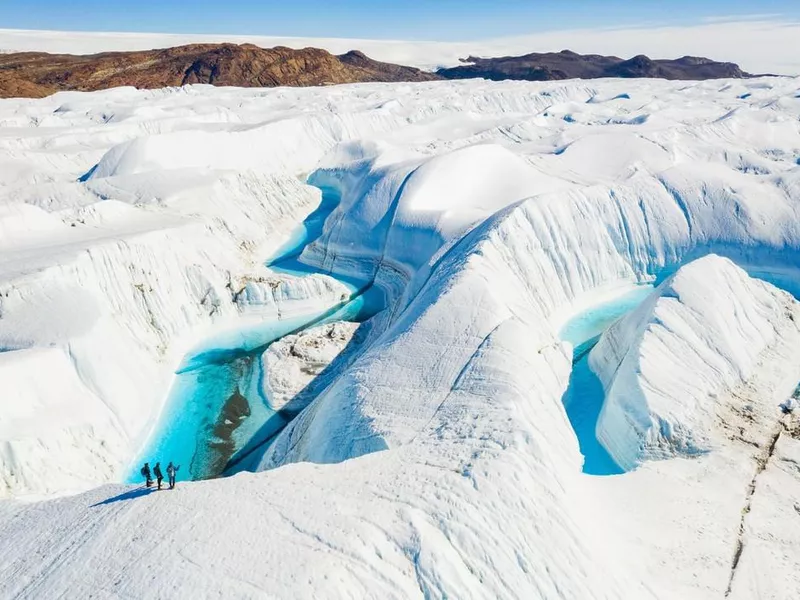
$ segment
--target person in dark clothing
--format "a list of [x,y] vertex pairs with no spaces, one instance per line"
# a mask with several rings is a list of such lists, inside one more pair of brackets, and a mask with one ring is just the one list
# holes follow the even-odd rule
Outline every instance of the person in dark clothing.
[[140,471],[142,476],[146,478],[146,486],[147,488],[151,487],[152,483],[151,472],[149,465],[150,464],[146,462]]
[[156,464],[153,470],[153,474],[155,475],[157,483],[157,489],[160,490],[161,488],[163,478],[163,474],[160,467],[160,463],[156,463]]
[[172,462],[170,462],[167,467],[167,473],[169,480],[169,488],[172,489],[175,487],[175,483],[176,473],[181,466],[174,466]]

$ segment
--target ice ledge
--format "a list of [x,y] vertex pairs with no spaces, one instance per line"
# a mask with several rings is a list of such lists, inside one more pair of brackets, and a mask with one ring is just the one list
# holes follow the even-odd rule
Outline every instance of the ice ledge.
[[[611,327],[602,337],[590,356],[590,365],[602,382],[606,396],[597,427],[598,440],[626,471],[646,460],[702,454],[712,449],[721,398],[734,387],[750,380],[756,371],[773,365],[762,365],[765,353],[785,337],[798,335],[800,323],[800,304],[788,294],[764,282],[750,277],[728,259],[710,255],[685,266],[661,284],[640,307]],[[773,379],[777,384],[800,377],[797,367],[787,356],[779,355],[772,360],[786,363],[786,371]],[[750,410],[762,410],[766,407],[751,407]]]

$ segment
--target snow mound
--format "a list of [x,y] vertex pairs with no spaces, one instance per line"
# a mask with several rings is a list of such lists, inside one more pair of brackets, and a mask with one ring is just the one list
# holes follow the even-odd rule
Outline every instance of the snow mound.
[[[480,144],[424,158],[406,156],[404,161],[393,148],[370,148],[376,155],[316,172],[311,182],[332,191],[340,199],[321,237],[304,251],[303,260],[324,268],[364,277],[376,277],[384,287],[410,298],[417,292],[437,262],[472,229],[496,213],[531,196],[553,190],[553,181],[514,153],[497,144]],[[412,284],[405,290],[405,283],[413,278]],[[341,156],[338,149],[333,156]]]
[[25,350],[0,352],[0,377],[4,406],[0,419],[0,489],[21,493],[51,494],[75,491],[88,487],[100,477],[112,475],[126,455],[126,437],[118,418],[95,392],[81,378],[74,368],[75,358],[66,350],[58,348],[34,348]]
[[602,337],[590,354],[590,365],[602,382],[606,396],[597,426],[598,439],[620,466],[629,470],[644,461],[679,456],[696,456],[714,449],[716,424],[722,400],[728,392],[750,379],[767,349],[775,344],[777,338],[797,331],[800,324],[800,304],[788,294],[762,281],[753,279],[727,259],[710,255],[685,266],[661,284],[640,307],[613,325]]
[[287,336],[272,344],[260,358],[262,373],[260,378],[263,382],[262,394],[267,400],[270,408],[277,411],[286,408],[288,403],[326,368],[333,360],[349,343],[359,326],[355,323],[337,322],[308,329],[299,334]]
[[617,180],[627,178],[641,170],[657,173],[672,165],[672,158],[664,148],[635,134],[623,133],[612,134],[597,134],[584,137],[567,146],[561,155],[562,162],[575,172],[590,176],[594,180]]

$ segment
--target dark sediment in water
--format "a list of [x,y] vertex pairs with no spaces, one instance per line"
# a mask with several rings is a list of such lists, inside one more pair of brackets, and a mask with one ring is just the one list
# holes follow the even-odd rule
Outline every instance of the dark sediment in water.
[[227,400],[221,410],[217,420],[212,429],[212,436],[208,442],[204,468],[206,478],[216,477],[221,474],[236,450],[236,444],[233,438],[233,433],[251,414],[250,404],[237,388]]

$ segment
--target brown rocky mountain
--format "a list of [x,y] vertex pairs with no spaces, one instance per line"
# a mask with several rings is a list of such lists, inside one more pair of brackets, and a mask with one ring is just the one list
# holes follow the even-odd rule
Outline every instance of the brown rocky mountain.
[[89,91],[121,86],[156,88],[196,83],[245,87],[310,86],[363,82],[411,82],[444,79],[484,78],[494,80],[508,79],[542,81],[574,78],[623,77],[654,77],[672,79],[740,78],[749,76],[736,65],[693,57],[685,57],[675,60],[653,60],[643,55],[626,60],[611,56],[581,55],[567,50],[557,53],[533,54],[516,57],[486,58],[468,57],[462,65],[432,73],[410,67],[376,61],[356,50],[337,56],[321,49],[309,48],[298,50],[282,47],[266,49],[249,44],[195,44],[158,50],[130,52],[116,52],[82,56],[39,53],[0,54],[0,97],[41,97],[63,90]]
[[698,80],[724,78],[741,78],[749,76],[734,63],[718,62],[705,58],[687,56],[673,60],[654,60],[642,54],[627,60],[612,56],[592,55],[581,55],[568,50],[555,53],[534,53],[522,56],[494,58],[470,57],[462,60],[465,64],[451,68],[440,69],[437,73],[447,79],[483,78],[493,80],[522,80],[541,81],[577,78],[588,79],[607,77],[642,78],[660,78],[676,80]]
[[91,91],[119,86],[133,86],[146,89],[197,83],[241,87],[310,86],[362,82],[423,81],[439,79],[437,75],[413,68],[374,61],[356,50],[338,57],[322,49],[310,48],[299,50],[282,47],[267,49],[248,44],[195,44],[159,50],[105,53],[93,55],[57,55],[42,53],[22,53],[0,54],[0,97],[41,97],[63,90]]

